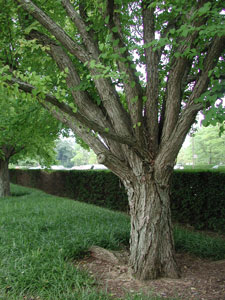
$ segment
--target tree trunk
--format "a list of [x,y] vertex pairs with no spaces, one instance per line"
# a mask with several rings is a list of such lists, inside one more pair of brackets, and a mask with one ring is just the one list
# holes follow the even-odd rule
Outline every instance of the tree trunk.
[[[136,176],[133,181],[123,180],[127,190],[130,208],[131,222],[130,256],[130,264],[132,268],[134,277],[140,280],[155,279],[161,277],[179,278],[179,273],[174,254],[174,245],[171,218],[170,206],[169,185],[163,185],[154,179],[153,173],[146,172],[141,174],[143,175]],[[169,177],[173,176],[171,170]]]
[[8,162],[9,164],[8,159],[2,160],[4,159],[0,159],[0,197],[5,197],[10,195],[10,184],[9,177]]

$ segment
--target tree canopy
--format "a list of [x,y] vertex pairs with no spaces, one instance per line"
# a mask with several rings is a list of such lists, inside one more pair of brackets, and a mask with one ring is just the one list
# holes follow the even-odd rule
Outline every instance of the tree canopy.
[[30,100],[32,99],[22,100],[14,97],[10,90],[0,86],[0,103],[1,107],[0,114],[0,128],[1,132],[0,139],[0,158],[4,159],[7,158],[14,162],[21,158],[28,157],[35,159],[46,165],[50,165],[55,159],[55,154],[53,150],[55,146],[54,140],[58,137],[60,131],[59,128],[59,122],[52,118],[52,116],[36,102]]
[[[1,53],[1,61],[19,72],[14,75],[33,84],[35,89],[25,85],[20,87],[35,94],[48,92],[56,98],[46,97],[45,101],[56,106],[86,128],[91,129],[91,133],[98,134],[107,139],[138,148],[138,141],[144,142],[145,130],[151,134],[153,158],[159,140],[166,142],[174,131],[183,139],[197,112],[202,109],[206,114],[205,124],[224,121],[223,108],[221,103],[215,102],[224,94],[224,60],[221,56],[224,48],[224,15],[221,14],[223,6],[221,1],[210,2],[204,1],[184,3],[180,1],[166,1],[168,2],[146,1],[139,2],[133,1],[58,1],[56,6],[54,0],[43,3],[41,1],[18,1],[21,5],[15,5],[16,1],[7,1],[4,6],[6,12],[2,14],[3,34],[3,47]],[[80,128],[75,128],[76,132],[95,147],[100,141],[84,133]],[[150,145],[146,145],[145,149],[135,149],[138,152],[148,151]],[[101,152],[106,150],[104,144],[96,151]],[[53,72],[57,63],[60,72]],[[147,77],[138,70],[147,70]],[[178,142],[172,151],[177,154]]]
[[182,149],[178,156],[178,162],[183,163],[193,163],[193,159],[196,165],[200,165],[225,164],[225,135],[219,136],[219,130],[218,126],[211,126],[207,127],[203,127],[199,128],[197,132],[193,135],[192,135],[190,139],[190,143],[188,147]]
[[14,94],[14,87],[12,91],[9,86],[7,89],[4,84],[0,84],[0,104],[1,108],[0,113],[0,197],[9,195],[10,193],[9,175],[8,170],[9,163],[16,163],[22,159],[29,159],[38,161],[41,164],[45,166],[50,166],[55,160],[55,154],[54,150],[55,144],[55,140],[58,136],[60,132],[60,123],[49,114],[37,101],[33,101],[32,95],[24,95],[24,97],[18,98],[22,93],[16,96]]

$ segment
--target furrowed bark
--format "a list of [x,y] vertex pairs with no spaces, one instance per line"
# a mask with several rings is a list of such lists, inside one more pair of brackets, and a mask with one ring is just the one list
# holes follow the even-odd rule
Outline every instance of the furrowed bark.
[[170,160],[174,160],[178,154],[187,134],[194,122],[196,118],[197,113],[209,104],[207,104],[207,98],[205,103],[200,102],[196,101],[207,89],[209,84],[209,77],[208,72],[214,68],[219,57],[223,53],[225,46],[225,37],[216,37],[212,42],[210,48],[206,57],[203,65],[203,69],[196,80],[193,90],[185,109],[182,112],[177,122],[173,131],[171,131],[169,139],[162,145],[158,155],[158,161],[162,162],[166,161],[168,164]]
[[164,143],[168,138],[169,140],[170,135],[174,128],[178,120],[181,107],[182,93],[182,86],[181,86],[187,65],[188,65],[188,60],[185,58],[179,58],[176,62],[170,73],[167,86],[166,108],[165,109],[165,117],[162,135],[162,142]]
[[86,24],[85,24],[83,20],[80,16],[76,11],[73,6],[70,2],[69,0],[62,0],[62,5],[66,11],[68,13],[67,14],[73,22],[80,33],[82,37],[83,41],[84,44],[93,59],[98,60],[99,60],[99,56],[100,54],[99,49],[98,49],[96,44],[92,39],[87,30]]
[[[160,38],[169,38],[170,49],[162,41],[163,46],[155,52],[152,46],[145,48],[147,75],[146,90],[147,102],[143,104],[142,98],[145,90],[131,66],[131,62],[125,63],[129,52],[129,44],[125,40],[129,38],[125,29],[129,25],[122,23],[125,17],[118,14],[119,1],[104,1],[107,7],[106,14],[109,18],[108,27],[112,34],[114,41],[113,48],[120,56],[113,69],[126,73],[129,83],[121,76],[123,90],[126,94],[128,106],[128,113],[121,102],[119,95],[113,83],[113,78],[105,78],[96,64],[101,64],[106,60],[100,57],[101,52],[98,46],[99,40],[111,43],[108,39],[108,31],[104,41],[103,35],[95,27],[95,21],[91,25],[92,15],[89,19],[89,6],[85,7],[86,1],[77,1],[61,0],[61,4],[70,19],[79,40],[78,44],[69,35],[30,0],[19,0],[23,8],[33,15],[56,40],[46,37],[46,45],[50,44],[50,53],[60,70],[69,69],[67,80],[67,85],[78,108],[77,114],[68,106],[66,101],[61,103],[51,95],[37,98],[56,118],[68,126],[94,150],[98,157],[98,161],[104,164],[114,172],[123,182],[127,190],[130,208],[131,219],[130,262],[134,276],[142,280],[163,277],[170,277],[177,278],[179,273],[174,256],[174,244],[172,231],[170,207],[170,185],[175,160],[187,133],[196,118],[197,112],[207,106],[209,102],[203,103],[198,103],[198,98],[210,87],[209,72],[215,65],[225,46],[224,37],[213,37],[208,39],[207,34],[199,37],[200,43],[198,47],[196,38],[201,30],[201,26],[212,12],[216,11],[212,3],[211,9],[204,15],[204,9],[200,11],[199,16],[203,13],[202,17],[196,18],[192,17],[208,1],[204,0],[194,3],[191,9],[189,3],[183,5],[184,10],[177,12],[178,2],[174,5],[165,1],[158,3],[154,12],[153,6],[157,2],[150,0],[130,2],[128,14],[139,18],[142,12],[143,34],[144,46],[158,38],[155,34],[161,25]],[[80,83],[79,72],[73,62],[74,58],[85,65],[93,83],[102,103],[98,106],[94,104],[91,94],[77,89]],[[21,89],[32,93],[33,86],[18,81]],[[196,49],[197,56],[193,57],[183,52]],[[168,63],[164,58],[164,54],[169,63],[160,70],[161,64]],[[204,40],[208,40],[206,50],[202,44]],[[158,79],[168,82],[166,88]],[[181,53],[180,58],[173,55],[176,51]],[[202,61],[198,62],[200,56],[205,58],[202,66]],[[44,36],[39,34],[39,40],[43,42]],[[164,98],[163,105],[160,101],[163,93]],[[172,25],[175,33],[169,32]],[[190,81],[190,76],[195,76],[194,81]],[[140,127],[136,126],[138,122],[143,122]],[[161,109],[161,118],[159,126],[160,113]],[[91,30],[86,30],[89,25]],[[163,10],[169,7],[168,11]],[[178,21],[174,20],[173,15]]]
[[[111,133],[115,132],[103,106],[96,105],[94,99],[93,100],[87,91],[83,91],[79,90],[79,86],[81,82],[80,78],[75,69],[73,63],[67,53],[63,50],[61,46],[59,45],[53,40],[47,36],[37,31],[33,30],[29,33],[28,39],[37,39],[42,45],[49,46],[50,50],[45,51],[50,54],[57,64],[60,70],[63,71],[68,67],[68,76],[66,77],[66,81],[74,100],[79,112],[84,115],[90,120],[94,120],[96,124],[98,124],[103,127],[108,129],[107,130]],[[122,150],[119,144],[109,139],[105,139],[105,143],[109,146],[111,150],[114,154],[119,153],[119,155],[122,159]]]
[[2,159],[1,157],[0,159],[0,198],[10,196],[10,188],[9,173],[8,166],[9,162],[7,158]]
[[[102,135],[102,136],[107,138],[107,137],[118,142],[122,144],[126,144],[131,146],[135,146],[136,142],[135,139],[125,136],[124,137],[116,133],[108,132],[106,131],[104,127],[103,127],[91,120],[87,118],[78,112],[74,113],[72,109],[66,104],[62,102],[60,102],[53,96],[49,94],[45,94],[45,96],[44,100],[49,103],[57,107],[65,113],[83,124],[88,128],[90,128]],[[23,82],[13,77],[10,81],[11,84],[17,83],[18,84],[20,89],[31,94],[33,89],[35,89],[35,87],[25,82]],[[42,100],[43,102],[43,99],[39,99]]]
[[[124,134],[131,134],[130,125],[130,121],[125,110],[123,108],[116,92],[112,85],[111,80],[102,78],[97,79],[96,77],[100,74],[94,67],[93,69],[88,65],[97,89],[98,89],[100,95],[104,106],[115,128],[118,128],[118,132],[124,132]],[[68,15],[74,23],[81,35],[84,43],[92,59],[96,60],[96,63],[100,62],[99,58],[100,52],[92,38],[88,33],[86,25],[82,19],[79,15],[74,9],[70,2],[67,0],[62,0],[62,3]],[[115,121],[115,113],[121,116]],[[110,94],[106,93],[107,90],[110,91]]]
[[[185,55],[180,57],[171,57],[171,66],[167,82],[167,90],[165,100],[165,109],[162,134],[161,141],[163,144],[169,139],[171,134],[175,128],[177,124],[181,110],[182,97],[185,89],[187,88],[187,81],[189,73],[190,72],[193,59],[189,58]],[[192,25],[196,30],[185,38],[179,37],[176,42],[181,45],[174,50],[182,55],[187,49],[191,49],[197,47],[196,42],[199,32],[197,29],[199,27],[207,22],[207,18],[203,13],[203,16],[193,21]],[[195,8],[193,7],[186,17],[188,21],[195,11]],[[200,1],[198,4],[198,8],[202,7],[205,3],[205,1]]]
[[[136,139],[142,143],[144,143],[143,130],[143,115],[142,117],[143,109],[143,93],[141,85],[138,77],[135,73],[137,72],[134,62],[127,59],[132,57],[123,41],[123,35],[120,24],[120,19],[119,14],[114,12],[115,6],[114,1],[107,1],[107,13],[109,17],[108,27],[110,30],[112,35],[113,41],[118,41],[118,45],[114,46],[113,45],[114,51],[122,58],[117,60],[118,69],[121,73],[125,73],[127,77],[123,82],[124,90],[126,95],[126,99],[128,106],[128,108],[131,118],[133,129],[135,133]],[[118,27],[118,32],[114,32],[113,28]],[[126,49],[122,54],[120,49]],[[139,123],[142,126],[138,126]]]
[[169,183],[173,168],[168,172],[163,173],[159,183],[154,177],[154,172],[149,169],[145,168],[143,164],[140,162],[133,171],[133,179],[128,177],[123,181],[128,193],[131,219],[130,259],[130,263],[134,276],[141,280],[155,279],[161,277],[179,278],[179,271],[174,256],[174,245],[170,211],[170,202],[169,193],[170,187]]
[[60,121],[70,128],[71,128],[73,132],[84,140],[93,150],[96,153],[99,163],[103,164],[113,171],[117,176],[121,176],[122,178],[126,178],[127,174],[131,172],[125,161],[120,159],[120,158],[112,153],[99,138],[93,134],[80,124],[73,119],[69,119],[67,115],[63,113],[58,111],[45,103],[41,103],[50,113]]
[[[158,132],[159,128],[158,127],[158,101],[159,83],[158,66],[160,58],[158,52],[153,50],[153,46],[149,46],[149,47],[145,49],[146,62],[147,82],[146,97],[147,95],[146,110],[146,114],[148,131],[150,136],[149,147],[152,152],[154,156],[158,148]],[[142,4],[143,10],[142,8],[143,27],[144,39],[144,43],[147,44],[155,40],[155,34],[154,9],[148,7],[148,1],[143,1]]]

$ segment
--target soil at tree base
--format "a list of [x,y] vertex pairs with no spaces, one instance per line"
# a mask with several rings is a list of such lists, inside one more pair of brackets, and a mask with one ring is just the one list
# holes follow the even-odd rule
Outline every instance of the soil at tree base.
[[96,280],[97,283],[96,288],[104,291],[116,298],[122,298],[129,293],[142,293],[148,295],[160,295],[162,298],[175,297],[180,300],[225,300],[225,260],[219,261],[213,261],[202,259],[186,254],[176,254],[176,259],[181,270],[181,279],[169,279],[165,278],[143,282],[136,280],[132,277],[131,272],[127,263],[128,259],[128,251],[126,250],[119,252],[109,252],[112,254],[107,254],[108,250],[102,251],[100,247],[94,247],[90,249],[90,253],[84,258],[76,262],[76,267],[87,270]]

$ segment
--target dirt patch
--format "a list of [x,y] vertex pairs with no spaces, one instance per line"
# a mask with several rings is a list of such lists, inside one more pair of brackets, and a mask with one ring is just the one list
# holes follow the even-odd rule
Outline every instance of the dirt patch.
[[92,247],[90,250],[90,254],[75,264],[80,268],[86,270],[96,279],[98,288],[108,293],[116,298],[122,298],[128,293],[140,293],[158,295],[163,298],[172,297],[176,297],[179,299],[192,300],[225,300],[225,260],[213,262],[208,260],[203,260],[187,254],[177,254],[176,257],[178,264],[181,270],[181,279],[161,279],[142,282],[134,279],[131,274],[128,264],[128,251],[116,252],[108,251],[99,247]]

